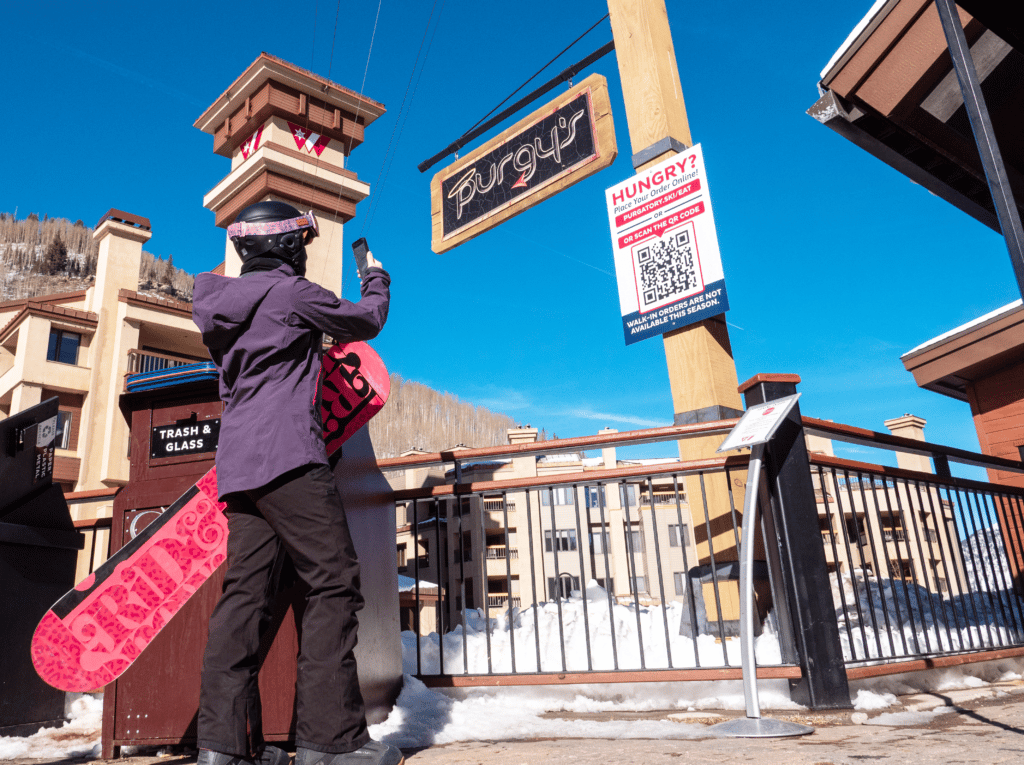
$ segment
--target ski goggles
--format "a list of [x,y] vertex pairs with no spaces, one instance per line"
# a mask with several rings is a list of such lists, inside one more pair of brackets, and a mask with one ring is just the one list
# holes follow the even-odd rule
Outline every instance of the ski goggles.
[[252,236],[263,236],[279,234],[305,229],[306,231],[304,240],[307,244],[319,235],[319,226],[314,214],[311,210],[303,215],[295,218],[278,221],[256,222],[236,222],[229,225],[227,231],[229,238]]

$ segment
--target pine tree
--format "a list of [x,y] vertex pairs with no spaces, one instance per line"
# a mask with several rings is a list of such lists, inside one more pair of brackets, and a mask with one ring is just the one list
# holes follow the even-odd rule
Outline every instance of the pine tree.
[[52,275],[62,274],[67,271],[68,263],[68,253],[67,248],[59,232],[48,245],[45,251],[41,267],[41,272],[45,274]]
[[161,275],[161,282],[165,285],[170,287],[173,286],[174,275],[176,270],[173,264],[173,255],[170,253],[167,260],[164,264]]

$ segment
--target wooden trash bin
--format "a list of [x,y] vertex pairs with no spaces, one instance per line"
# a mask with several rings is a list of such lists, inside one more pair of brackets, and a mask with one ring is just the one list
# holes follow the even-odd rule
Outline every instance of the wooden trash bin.
[[[105,688],[101,752],[104,759],[117,756],[122,745],[195,745],[201,668],[210,616],[220,593],[224,571],[222,566],[189,600],[122,677]],[[119,405],[131,428],[130,482],[115,498],[111,538],[111,554],[125,544],[214,465],[215,443],[205,440],[201,446],[174,443],[176,429],[195,427],[217,433],[223,406],[219,398],[215,379],[123,394]],[[342,493],[360,563],[367,607],[360,615],[360,643],[357,650],[361,683],[371,723],[386,718],[402,685],[397,576],[394,560],[395,515],[388,486],[373,460],[362,460],[360,480],[343,482]],[[294,687],[299,643],[295,617],[304,607],[304,588],[297,582],[281,589],[273,607],[271,623],[261,647],[260,687],[266,740],[286,743],[294,738]],[[355,455],[346,454],[334,470],[338,476]],[[353,484],[358,493],[353,497],[344,484]],[[383,501],[390,502],[389,512],[379,512]],[[379,550],[384,539],[390,539],[382,557]]]

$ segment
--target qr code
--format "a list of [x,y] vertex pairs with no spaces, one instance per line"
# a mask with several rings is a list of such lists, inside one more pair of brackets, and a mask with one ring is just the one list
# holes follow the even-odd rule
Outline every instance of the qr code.
[[694,241],[692,226],[684,226],[682,230],[675,231],[635,249],[636,268],[642,311],[696,292],[703,288]]

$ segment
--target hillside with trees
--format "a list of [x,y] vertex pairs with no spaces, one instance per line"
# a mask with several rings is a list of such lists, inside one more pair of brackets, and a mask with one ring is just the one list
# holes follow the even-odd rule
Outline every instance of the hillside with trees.
[[472,447],[480,447],[507,444],[507,429],[515,427],[513,419],[506,415],[493,413],[485,408],[461,401],[452,394],[439,392],[423,384],[403,379],[400,375],[392,374],[389,400],[385,407],[370,423],[370,433],[378,458],[395,457],[412,448],[428,452],[446,450],[461,444]]
[[[93,230],[80,219],[74,222],[61,218],[39,217],[35,212],[20,220],[10,213],[0,213],[0,302],[85,289],[95,280],[98,246],[92,239]],[[193,276],[174,266],[172,254],[165,260],[143,250],[138,290],[146,294],[160,295],[186,301],[191,301]]]

